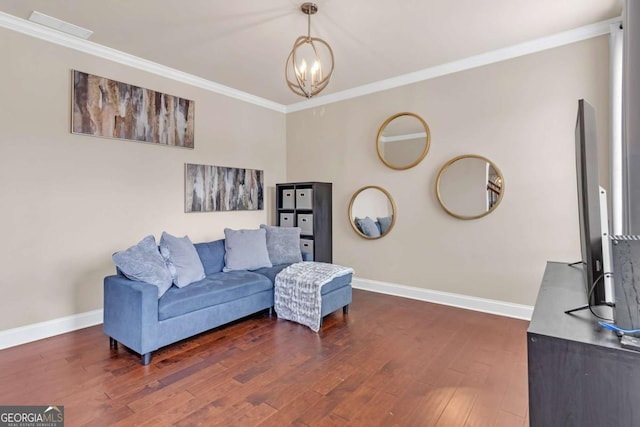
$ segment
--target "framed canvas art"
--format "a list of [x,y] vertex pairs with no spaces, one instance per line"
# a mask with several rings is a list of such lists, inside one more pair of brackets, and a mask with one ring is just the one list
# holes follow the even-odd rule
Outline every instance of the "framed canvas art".
[[207,165],[185,164],[185,212],[237,211],[242,210],[263,210],[264,175],[263,170],[233,168]]
[[194,148],[194,101],[78,71],[73,69],[72,118],[72,133],[111,138],[124,139],[155,144],[187,148]]

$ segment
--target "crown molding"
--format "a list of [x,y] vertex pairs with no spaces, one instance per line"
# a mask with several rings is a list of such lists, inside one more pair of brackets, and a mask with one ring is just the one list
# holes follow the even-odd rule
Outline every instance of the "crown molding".
[[0,11],[0,26],[26,35],[105,59],[193,86],[232,98],[279,112],[285,113],[286,109],[284,105],[269,100],[184,72],[114,49],[96,43],[69,35],[28,21]]
[[290,113],[346,100],[423,81],[462,71],[527,55],[585,40],[610,33],[610,26],[621,23],[623,17],[618,17],[503,48],[372,83],[288,105],[278,103],[169,67],[86,40],[81,39],[31,22],[0,11],[0,26],[21,33],[69,48],[187,84],[232,98],[283,113]]
[[286,106],[286,113],[295,112],[350,99],[411,84],[474,68],[499,62],[578,42],[610,33],[610,25],[622,22],[622,17],[617,17],[608,20],[580,27],[504,48],[499,49],[406,74],[307,100]]

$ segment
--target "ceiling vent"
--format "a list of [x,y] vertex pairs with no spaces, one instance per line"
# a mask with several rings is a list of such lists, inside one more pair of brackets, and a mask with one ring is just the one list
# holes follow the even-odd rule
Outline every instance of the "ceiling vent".
[[30,21],[34,22],[53,29],[78,37],[84,39],[88,39],[93,33],[93,31],[83,28],[36,11],[33,11],[29,18]]

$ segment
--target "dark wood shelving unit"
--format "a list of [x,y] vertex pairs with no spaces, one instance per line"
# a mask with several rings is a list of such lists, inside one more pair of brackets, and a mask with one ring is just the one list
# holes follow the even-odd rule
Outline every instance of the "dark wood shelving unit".
[[276,184],[276,225],[283,227],[301,227],[301,251],[307,253],[311,253],[314,261],[332,263],[332,184],[321,182],[299,182],[297,183],[286,183]]

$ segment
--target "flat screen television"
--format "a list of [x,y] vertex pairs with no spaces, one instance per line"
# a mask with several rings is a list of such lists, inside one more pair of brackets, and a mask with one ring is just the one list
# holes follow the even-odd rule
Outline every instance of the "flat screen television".
[[581,98],[578,102],[578,111],[575,132],[575,140],[577,179],[577,187],[581,252],[586,292],[588,292],[590,306],[607,304],[603,266],[602,226],[601,220],[600,192],[598,166],[598,148],[596,132],[596,119],[594,107]]

